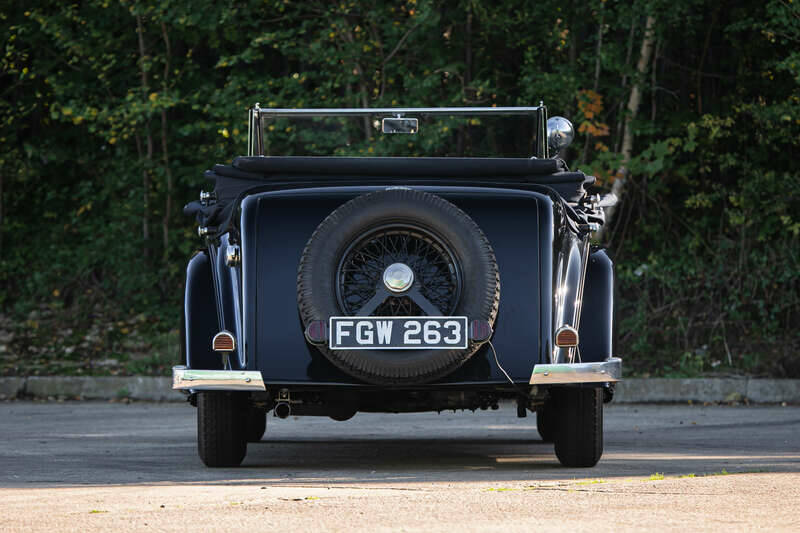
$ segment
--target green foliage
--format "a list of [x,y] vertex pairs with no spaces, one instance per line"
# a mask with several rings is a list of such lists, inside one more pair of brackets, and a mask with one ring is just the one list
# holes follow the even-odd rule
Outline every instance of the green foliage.
[[[656,180],[647,180],[646,163],[633,185],[625,215],[627,224],[635,224],[639,231],[625,242],[619,236],[611,241],[625,260],[617,267],[623,294],[619,315],[632,348],[647,358],[643,371],[658,371],[662,368],[684,375],[695,375],[716,367],[797,376],[797,314],[800,309],[800,243],[798,237],[798,216],[800,201],[795,185],[798,175],[790,170],[792,154],[800,134],[798,123],[771,119],[775,111],[771,106],[741,105],[725,116],[704,115],[688,125],[686,136],[672,140],[669,154],[665,154]],[[743,155],[740,148],[753,143],[754,136],[761,141]],[[676,361],[675,352],[684,354]]]
[[[0,355],[31,345],[40,364],[48,357],[67,362],[84,344],[116,358],[136,360],[133,371],[160,373],[169,363],[160,349],[143,359],[128,341],[131,317],[144,317],[135,327],[141,338],[162,338],[178,327],[185,260],[199,243],[180,209],[204,184],[201,171],[244,152],[246,138],[245,110],[257,100],[264,107],[531,105],[545,100],[551,112],[572,117],[580,132],[566,158],[599,178],[604,189],[619,178],[624,117],[632,84],[639,84],[644,95],[632,127],[636,141],[623,201],[606,237],[618,267],[619,351],[639,373],[695,374],[719,369],[798,376],[798,241],[800,230],[796,164],[800,126],[800,10],[795,0],[722,4],[692,0],[556,2],[507,1],[490,5],[472,0],[390,2],[180,1],[87,0],[79,3],[33,0],[0,8],[4,48],[0,66],[0,318],[16,326],[0,327]],[[530,124],[499,127],[483,118],[469,123],[443,119],[426,123],[416,138],[377,135],[374,125],[361,120],[315,126],[276,120],[269,132],[271,153],[529,155]],[[643,77],[635,71],[647,14],[656,16],[654,56]],[[25,372],[14,360],[2,372]],[[50,335],[50,330],[72,330],[72,335]],[[11,329],[16,341],[2,341]]]

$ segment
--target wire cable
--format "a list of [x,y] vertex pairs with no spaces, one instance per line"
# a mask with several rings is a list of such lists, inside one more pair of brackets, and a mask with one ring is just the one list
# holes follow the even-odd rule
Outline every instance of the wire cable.
[[490,339],[487,342],[493,353],[495,362],[498,368],[504,375],[511,384],[518,392],[521,395],[525,397],[529,400],[532,399],[529,393],[520,388],[512,379],[500,363],[496,350]]

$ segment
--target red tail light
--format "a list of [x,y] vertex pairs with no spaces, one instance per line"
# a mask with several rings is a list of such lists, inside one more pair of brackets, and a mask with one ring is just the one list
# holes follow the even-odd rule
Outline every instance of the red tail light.
[[235,340],[232,334],[226,331],[222,331],[215,335],[212,342],[212,348],[214,351],[225,352],[235,351]]
[[309,323],[305,331],[305,335],[307,339],[311,344],[320,345],[324,344],[328,341],[327,330],[327,325],[325,321],[321,320],[316,320]]
[[493,334],[492,328],[488,321],[482,320],[474,320],[470,322],[469,331],[470,340],[476,343],[483,343],[489,340]]
[[556,331],[555,340],[555,345],[562,348],[567,347],[573,347],[578,346],[579,341],[578,332],[570,326],[566,325],[561,327]]

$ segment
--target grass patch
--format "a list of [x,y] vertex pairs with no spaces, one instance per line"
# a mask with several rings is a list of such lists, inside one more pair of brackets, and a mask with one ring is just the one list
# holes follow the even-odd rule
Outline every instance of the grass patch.
[[760,469],[748,470],[733,472],[728,472],[724,467],[721,471],[715,472],[710,472],[697,475],[698,474],[692,473],[684,474],[677,477],[677,479],[692,479],[706,477],[724,476],[731,475],[741,474],[760,473],[766,472],[766,470]]
[[576,484],[579,485],[589,485],[606,483],[606,480],[601,479],[597,478],[599,479],[592,479],[577,481]]

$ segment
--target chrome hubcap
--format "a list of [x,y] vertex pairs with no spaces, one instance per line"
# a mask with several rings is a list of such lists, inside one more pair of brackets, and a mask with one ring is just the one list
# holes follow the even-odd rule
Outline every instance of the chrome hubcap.
[[410,267],[403,263],[394,263],[387,267],[383,275],[383,281],[387,289],[396,293],[403,292],[409,289],[413,283],[414,279],[414,274]]

